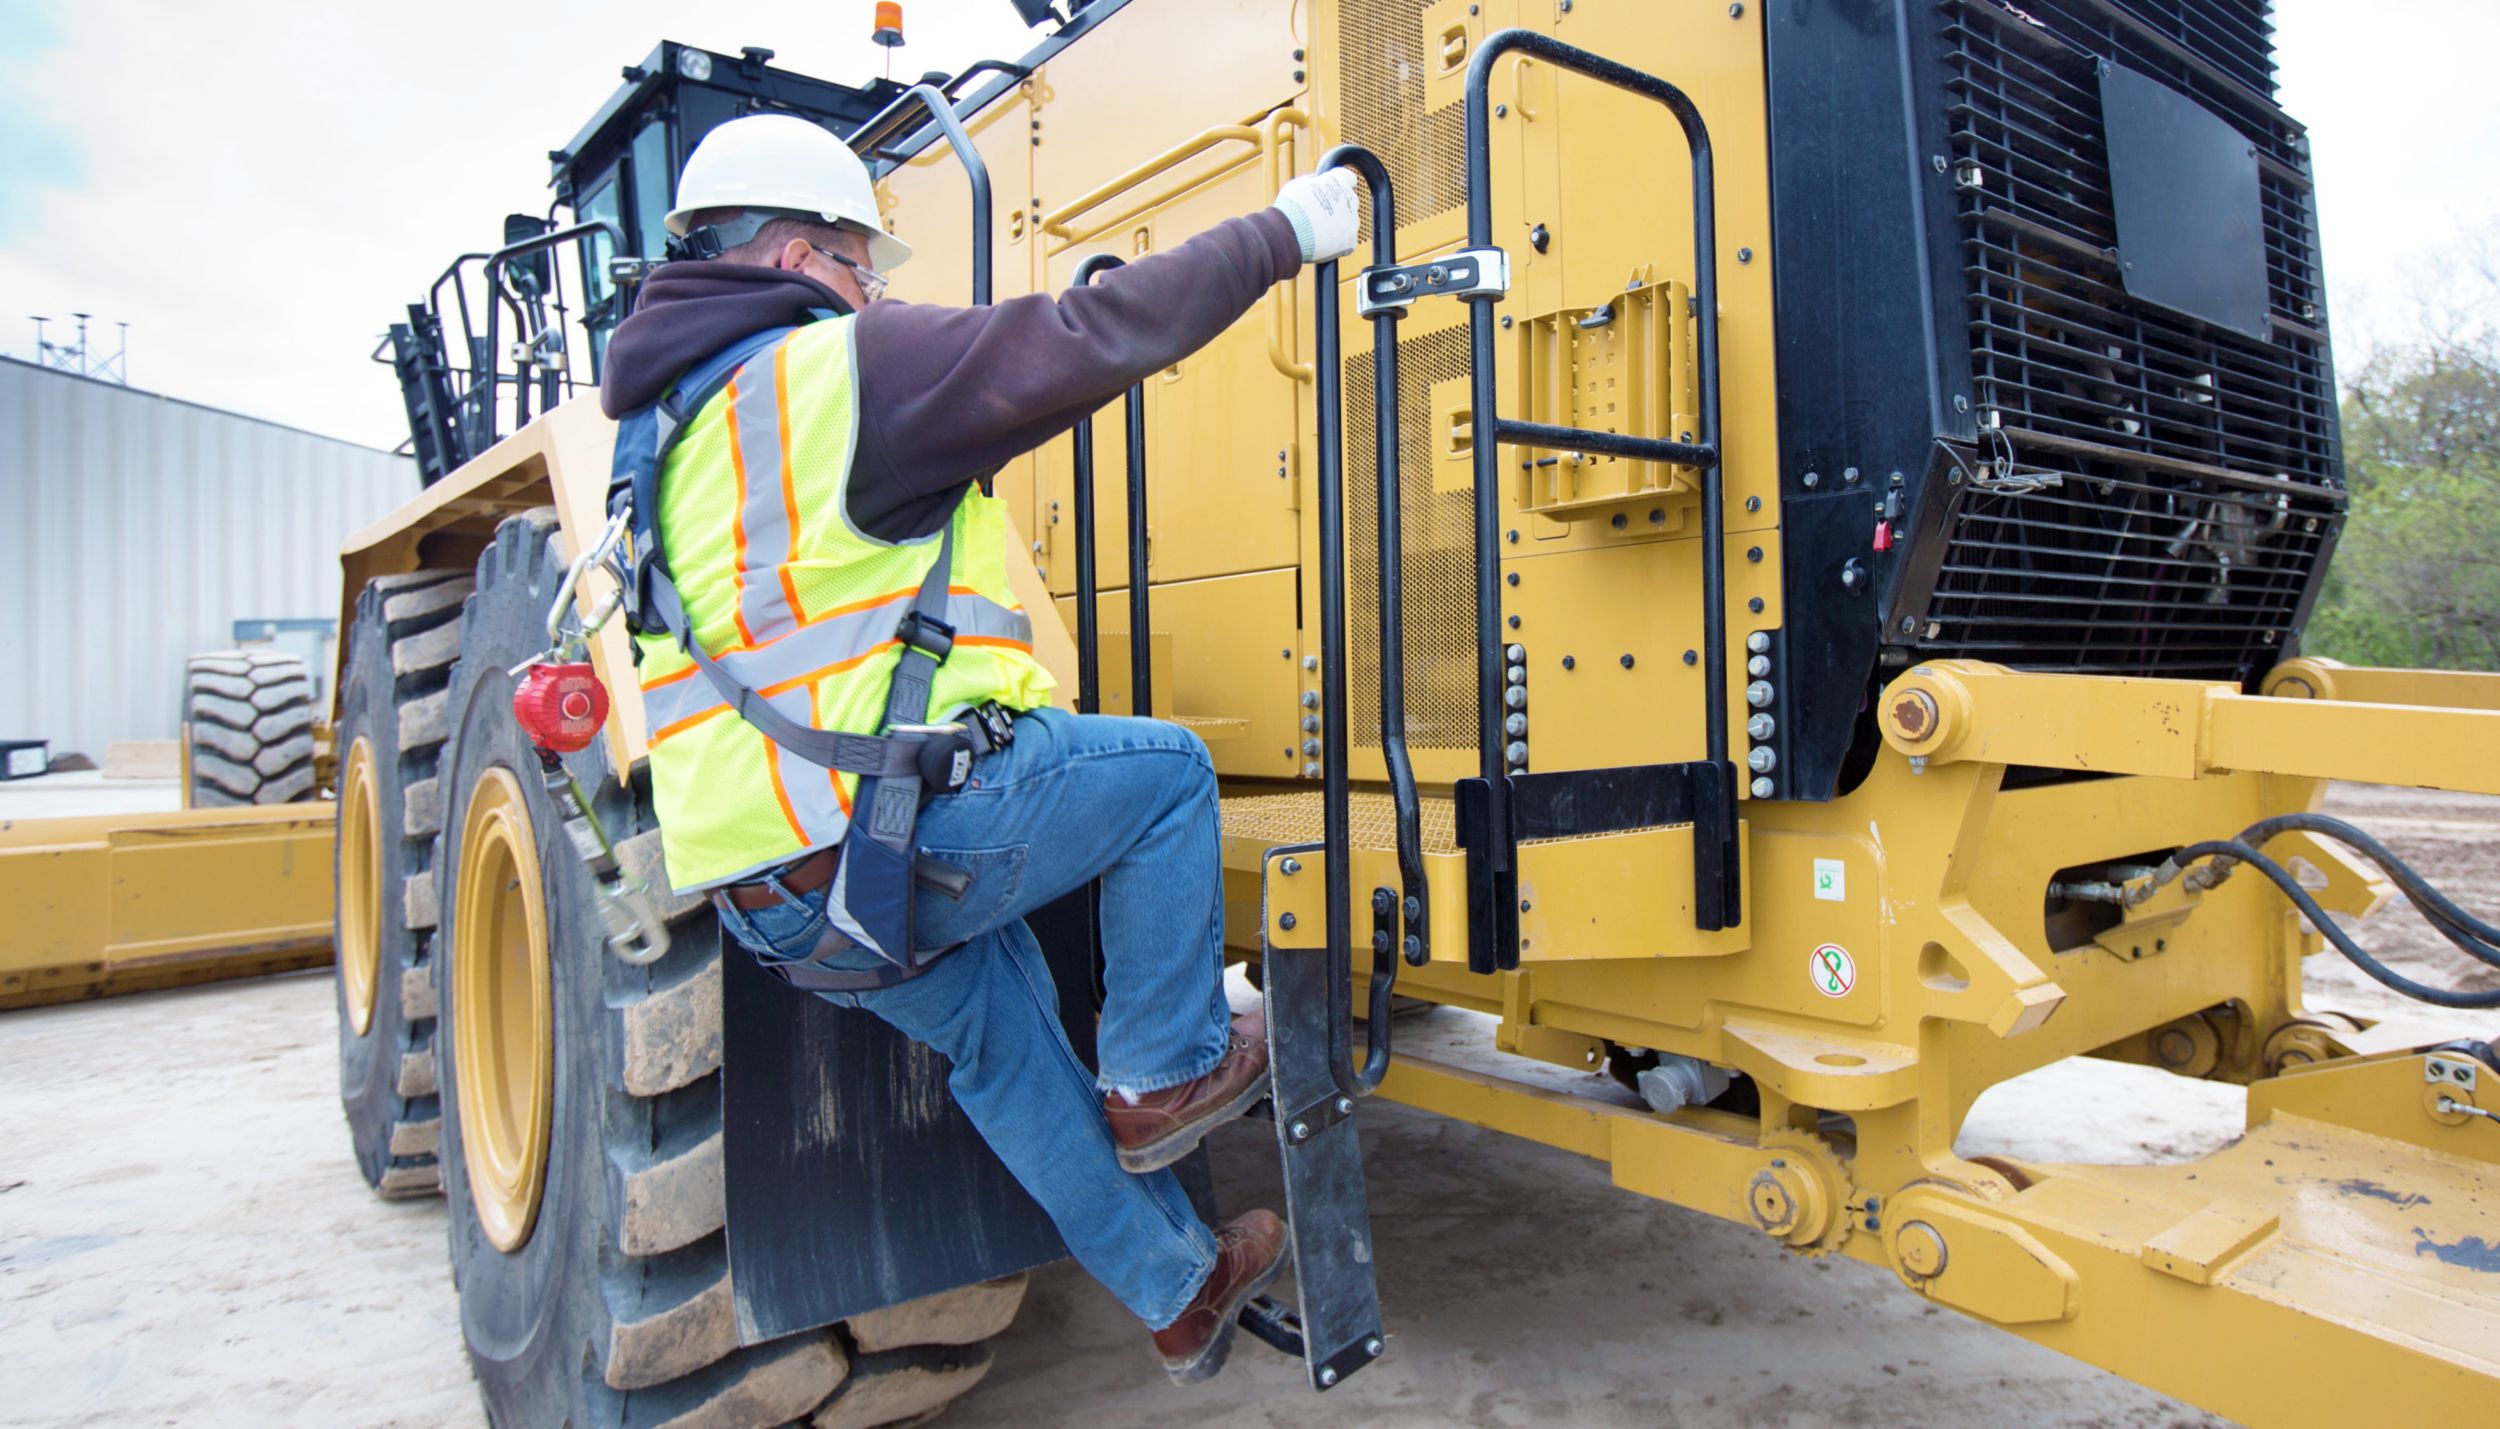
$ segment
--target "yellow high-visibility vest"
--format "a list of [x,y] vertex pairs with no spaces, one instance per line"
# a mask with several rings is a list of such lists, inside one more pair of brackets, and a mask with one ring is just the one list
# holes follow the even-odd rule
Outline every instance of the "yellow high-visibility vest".
[[[853,316],[844,315],[805,325],[753,358],[693,417],[660,472],[657,522],[691,630],[707,654],[791,719],[824,730],[873,735],[880,731],[901,646],[896,631],[940,551],[941,533],[898,545],[870,537],[851,526],[846,498],[859,427]],[[655,631],[637,637],[654,798],[670,882],[682,893],[735,882],[843,840],[859,781],[783,750],[735,713],[668,633]],[[944,618],[957,631],[951,651],[936,673],[926,719],[934,724],[987,701],[1022,710],[1041,706],[1054,682],[1032,653],[1030,620],[1013,596],[1005,569],[1010,528],[1003,503],[969,489],[951,518],[953,556]]]

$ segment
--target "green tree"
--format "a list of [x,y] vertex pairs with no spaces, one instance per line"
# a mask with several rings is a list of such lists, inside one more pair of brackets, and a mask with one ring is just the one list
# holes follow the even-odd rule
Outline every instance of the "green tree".
[[2382,350],[2351,381],[2342,406],[2350,511],[2338,551],[2303,645],[2305,652],[2363,664],[2500,671],[2500,333],[2489,319],[2500,290],[2500,268],[2480,253],[2445,271],[2461,300],[2423,309],[2422,336],[2409,345]]

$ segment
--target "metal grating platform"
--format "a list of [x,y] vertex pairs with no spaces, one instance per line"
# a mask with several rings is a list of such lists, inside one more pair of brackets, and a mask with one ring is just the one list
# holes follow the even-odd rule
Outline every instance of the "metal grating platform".
[[[1221,802],[1221,832],[1224,837],[1244,839],[1266,846],[1317,843],[1321,837],[1323,813],[1321,792],[1315,790],[1222,798]],[[1350,801],[1352,844],[1359,848],[1391,848],[1395,842],[1394,808],[1388,795],[1356,791]],[[1451,799],[1427,794],[1420,799],[1422,851],[1427,855],[1456,852],[1454,804]]]

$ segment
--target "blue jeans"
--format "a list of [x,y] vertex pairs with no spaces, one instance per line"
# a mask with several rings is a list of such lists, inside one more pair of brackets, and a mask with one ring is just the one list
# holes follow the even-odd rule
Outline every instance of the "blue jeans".
[[[978,761],[967,787],[922,809],[915,837],[927,855],[971,871],[972,883],[960,902],[921,889],[914,908],[916,938],[925,948],[962,944],[915,979],[872,992],[822,995],[840,1005],[864,1008],[949,1059],[951,1093],[1007,1167],[1051,1217],[1077,1260],[1143,1321],[1160,1329],[1179,1316],[1214,1265],[1217,1246],[1170,1170],[1136,1176],[1120,1168],[1101,1102],[1103,1091],[1149,1092],[1189,1081],[1215,1068],[1227,1049],[1229,1012],[1222,985],[1222,911],[1216,780],[1206,748],[1193,734],[1169,722],[1036,711],[1017,720],[1013,745]],[[1089,1076],[1064,1036],[1053,981],[1024,915],[1099,878],[1106,999],[1098,1027],[1100,1077]],[[807,958],[826,928],[821,892],[806,898],[783,890],[780,905],[750,912],[724,908],[724,925],[766,964]],[[877,968],[875,956],[855,948],[829,957],[826,967]]]

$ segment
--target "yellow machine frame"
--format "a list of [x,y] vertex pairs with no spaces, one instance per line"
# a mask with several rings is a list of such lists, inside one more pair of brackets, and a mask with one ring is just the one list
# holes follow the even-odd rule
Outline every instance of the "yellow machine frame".
[[[2253,877],[2194,892],[2176,884],[2068,945],[2043,924],[2044,888],[2059,870],[2226,835],[2275,813],[2313,809],[2330,777],[2500,791],[2500,678],[2347,669],[2307,659],[2278,668],[2259,696],[2193,683],[2024,674],[1962,662],[1913,667],[1883,692],[1884,749],[1862,785],[1829,803],[1747,803],[1742,923],[1707,934],[1693,928],[1690,828],[1665,827],[1521,846],[1519,969],[1467,972],[1463,883],[1442,784],[1471,771],[1473,751],[1444,741],[1421,748],[1435,957],[1402,973],[1401,992],[1491,1015],[1499,1052],[1589,1071],[1617,1047],[1681,1054],[1743,1072],[1760,1091],[1761,1116],[1647,1110],[1401,1055],[1383,1096],[1606,1161],[1620,1186],[1756,1228],[1801,1254],[1839,1253],[1892,1268],[1913,1293],[2232,1416],[2277,1424],[2475,1416],[2500,1401],[2500,1128],[2455,1107],[2500,1110],[2500,1076],[2428,1050],[2443,1033],[2321,1013],[2303,1002],[2301,966],[2322,940]],[[1321,926],[1322,860],[1272,853],[1317,831],[1303,720],[1318,687],[1319,633],[1300,596],[1317,587],[1307,275],[1149,386],[1157,712],[1201,727],[1225,781],[1228,938],[1239,956],[1308,944]],[[1088,252],[1146,253],[1261,203],[1335,141],[1364,57],[1330,49],[1342,0],[1141,0],[966,123],[998,186],[997,297],[1058,288]],[[1435,1],[1424,16],[1444,66],[1425,81],[1434,106],[1453,103],[1468,47],[1515,24],[1678,77],[1707,115],[1718,147],[1727,530],[1731,629],[1782,621],[1760,6]],[[1678,658],[1698,630],[1693,488],[1666,469],[1577,473],[1503,492],[1509,611],[1532,641],[1568,626],[1596,659],[1539,712],[1538,748],[1590,767],[1695,757],[1701,677]],[[1505,70],[1495,202],[1505,224],[1553,223],[1551,250],[1516,248],[1504,409],[1561,421],[1589,395],[1533,374],[1554,320],[1634,289],[1679,307],[1692,258],[1665,118],[1525,61]],[[1988,1086],[2079,1054],[2249,1085],[2246,1136],[2199,1162],[2150,1166],[2036,1165],[1956,1153],[1962,1120]],[[572,540],[598,528],[612,428],[583,400],[541,418],[347,546],[347,599],[374,575],[471,562],[504,516],[552,503]],[[1024,531],[1017,577],[1045,659],[1073,692],[1073,566],[1066,439],[1010,465],[997,484]],[[883,185],[892,225],[920,249],[897,296],[960,301],[967,208],[944,147],[909,160]],[[2327,842],[2296,834],[2276,843],[2314,868],[2328,910],[2365,916],[2389,889]],[[592,646],[618,707],[607,736],[620,771],[644,754],[625,635],[611,626]],[[1464,488],[1463,383],[1438,382],[1414,463]],[[1674,415],[1690,359],[1662,335],[1637,380],[1651,414]],[[1357,813],[1356,887],[1397,882],[1376,793]],[[1115,432],[1098,435],[1102,549],[1120,551],[1127,524]],[[1460,242],[1457,213],[1408,223],[1399,251],[1418,258]],[[1409,615],[1418,682],[1437,677],[1438,627],[1467,610]],[[2109,776],[2008,788],[2012,764]],[[1627,184],[1607,145],[1636,144],[1658,176]],[[1126,638],[1125,601],[1103,592],[1103,629]],[[1456,322],[1418,312],[1410,344]],[[1377,751],[1357,755],[1357,778],[1381,778]]]

